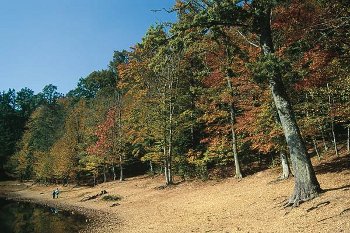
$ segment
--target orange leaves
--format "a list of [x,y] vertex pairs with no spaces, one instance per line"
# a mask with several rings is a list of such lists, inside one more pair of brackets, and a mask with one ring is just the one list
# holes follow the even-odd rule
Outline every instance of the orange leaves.
[[223,77],[225,76],[222,73],[222,72],[216,70],[216,71],[211,72],[208,76],[203,79],[203,83],[205,87],[219,87],[223,85],[225,81]]
[[298,90],[309,88],[320,87],[325,85],[329,81],[329,77],[327,74],[328,70],[328,66],[334,57],[336,55],[328,51],[322,50],[318,45],[317,47],[305,53],[301,61],[301,66],[305,66],[305,64],[308,64],[308,69],[309,71],[307,76],[302,80],[295,84],[295,88]]
[[287,47],[294,42],[303,38],[304,38],[309,31],[310,27],[317,22],[320,11],[316,2],[312,0],[309,1],[293,0],[290,4],[278,6],[273,13],[272,28],[279,32],[282,32],[282,36],[284,37],[283,47]]

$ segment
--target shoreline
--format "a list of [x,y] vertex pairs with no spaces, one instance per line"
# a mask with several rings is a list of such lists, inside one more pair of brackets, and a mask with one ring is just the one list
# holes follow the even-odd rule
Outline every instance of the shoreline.
[[[177,233],[200,232],[226,232],[230,233],[241,232],[289,232],[293,233],[302,232],[350,232],[350,207],[350,170],[346,169],[332,170],[327,170],[330,165],[335,166],[344,163],[345,167],[350,161],[350,155],[342,157],[314,163],[318,179],[325,192],[315,199],[302,203],[298,208],[283,208],[282,204],[292,192],[294,185],[293,177],[287,180],[275,181],[280,173],[279,169],[270,169],[256,173],[241,180],[230,178],[204,181],[196,180],[182,182],[168,187],[164,187],[164,177],[160,176],[153,177],[145,176],[130,178],[123,182],[115,181],[100,184],[94,187],[60,186],[51,186],[24,184],[19,184],[15,182],[0,182],[0,196],[16,200],[37,203],[70,211],[78,212],[86,216],[91,220],[82,232],[105,233],[137,233],[172,232]],[[117,201],[106,201],[100,196],[94,199],[83,201],[90,197],[95,196],[105,190],[109,196],[117,195],[123,198]],[[61,192],[58,199],[52,199],[52,190],[58,187]]]
[[[63,196],[55,199],[45,198],[47,197],[41,199],[34,195],[33,195],[32,191],[27,192],[27,196],[22,194],[29,189],[33,184],[31,185],[26,185],[27,187],[19,190],[3,191],[0,185],[0,197],[6,200],[20,202],[31,203],[46,207],[50,207],[59,209],[65,211],[69,212],[71,214],[76,214],[83,215],[86,219],[86,226],[78,233],[96,232],[100,232],[100,228],[108,225],[107,219],[110,220],[112,216],[117,221],[117,217],[105,212],[106,211],[86,207],[82,206],[77,203],[75,204],[65,200]],[[17,185],[21,185],[21,183],[16,181],[11,181],[11,185],[4,185],[11,189],[11,186]],[[39,187],[52,189],[58,186],[44,186],[38,185]],[[41,192],[40,195],[46,195]]]

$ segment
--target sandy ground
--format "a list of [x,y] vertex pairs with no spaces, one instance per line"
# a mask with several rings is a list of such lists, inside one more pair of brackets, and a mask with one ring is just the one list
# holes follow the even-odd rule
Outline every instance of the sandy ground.
[[[215,181],[187,181],[164,189],[160,188],[164,183],[162,176],[152,178],[144,176],[132,178],[122,182],[109,182],[93,188],[67,186],[69,187],[59,187],[62,192],[58,199],[52,199],[51,191],[57,186],[45,186],[26,184],[17,184],[13,182],[0,182],[0,192],[10,197],[44,204],[81,212],[93,219],[88,225],[86,232],[183,232],[340,232],[350,232],[350,155],[338,158],[330,158],[326,161],[313,161],[317,172],[317,178],[325,192],[315,199],[302,204],[297,208],[283,208],[282,204],[292,192],[293,186],[293,179],[275,182],[279,174],[279,169],[271,169],[254,174],[239,181],[233,178]],[[117,194],[123,197],[119,202],[104,201],[100,198],[82,202],[82,198],[100,193],[102,189],[106,190],[110,195]],[[120,205],[111,207],[115,202]]]

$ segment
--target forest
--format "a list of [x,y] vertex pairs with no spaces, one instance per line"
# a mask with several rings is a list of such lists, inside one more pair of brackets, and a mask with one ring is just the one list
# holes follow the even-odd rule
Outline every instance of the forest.
[[184,180],[222,178],[233,176],[240,180],[256,171],[274,166],[282,166],[281,180],[294,175],[295,187],[288,204],[295,205],[315,197],[322,191],[312,166],[310,158],[322,160],[325,152],[338,156],[341,147],[349,152],[350,104],[350,5],[348,0],[325,1],[321,0],[255,0],[251,1],[233,0],[177,0],[173,8],[167,10],[177,15],[177,22],[159,24],[151,26],[140,41],[129,50],[115,51],[106,69],[94,71],[86,77],[80,79],[75,89],[65,94],[58,93],[55,85],[49,84],[38,94],[27,88],[17,91],[11,89],[0,93],[0,172],[3,177],[47,183],[73,183],[95,185],[99,183],[147,173],[151,175],[163,174],[165,185],[172,185],[175,176]]

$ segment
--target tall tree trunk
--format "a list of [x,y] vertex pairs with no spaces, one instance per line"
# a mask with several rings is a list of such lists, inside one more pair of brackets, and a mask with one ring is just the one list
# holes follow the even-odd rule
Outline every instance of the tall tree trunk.
[[[195,142],[194,139],[194,129],[195,119],[194,115],[195,105],[195,95],[192,91],[190,95],[191,101],[191,105],[190,110],[191,108],[190,119],[191,123],[190,127],[191,139],[191,149],[194,149]],[[190,90],[192,90],[194,86],[194,79],[192,75],[191,74],[190,85],[191,85]]]
[[[173,120],[174,108],[173,97],[177,95],[173,93],[175,88],[176,91],[176,86],[174,89],[174,78],[172,73],[170,72],[174,69],[170,66],[174,63],[173,62],[172,58],[170,58],[169,66],[167,67],[167,71],[166,75],[167,79],[167,87],[169,92],[168,109],[168,123],[166,129],[168,129],[167,136],[164,137],[169,139],[166,141],[168,142],[167,149],[168,149],[166,157],[166,164],[165,168],[167,177],[166,180],[166,184],[168,185],[173,184],[172,167],[172,163],[173,141]],[[166,102],[166,98],[164,98],[165,100],[165,104]]]
[[288,179],[290,175],[290,171],[288,159],[286,153],[284,151],[280,151],[280,155],[282,170],[282,175],[279,177],[282,179]]
[[333,141],[334,148],[336,156],[339,157],[337,145],[335,133],[334,128],[334,118],[332,108],[333,108],[332,103],[331,93],[330,90],[328,82],[327,84],[328,96],[329,108],[329,112],[331,123],[331,130]]
[[166,184],[167,186],[169,183],[169,178],[168,171],[169,173],[168,166],[168,159],[166,150],[166,146],[164,144],[163,148],[164,160],[164,173]]
[[[301,202],[314,198],[322,191],[318,182],[304,143],[301,136],[300,131],[295,118],[294,113],[286,92],[281,76],[277,71],[269,78],[269,84],[274,102],[277,109],[288,147],[290,152],[291,160],[295,176],[295,182],[294,191],[287,204],[297,206]],[[270,24],[271,9],[266,6],[262,6],[261,12],[259,13],[260,39],[261,50],[265,56],[273,55],[274,49]]]
[[103,170],[104,184],[107,180],[106,171],[106,165],[103,166]]
[[116,174],[115,170],[115,166],[113,163],[112,167],[113,179],[114,182],[116,179]]
[[309,108],[308,110],[309,104],[308,93],[305,94],[307,105],[305,109],[306,116],[308,119],[309,115]]
[[347,128],[347,152],[350,152],[350,124]]
[[[168,161],[167,138],[167,117],[164,117],[163,119],[163,143],[164,141],[163,150],[164,164],[164,168],[165,184],[168,185],[169,185],[170,182],[169,177],[169,166]],[[166,95],[167,85],[164,85],[163,98],[163,108],[165,109],[167,108]],[[166,109],[164,112],[164,116],[166,115]]]
[[323,144],[325,151],[328,151],[328,147],[324,136],[323,128],[324,127],[320,126],[321,134],[323,142]]
[[168,172],[169,174],[168,163],[168,158],[165,158],[164,163],[164,173],[166,184],[167,185],[171,184],[170,183],[169,176]]
[[316,140],[317,139],[313,138],[313,142],[315,151],[318,157],[319,162],[321,159],[318,149],[316,142]]
[[150,167],[150,171],[152,175],[156,174],[154,173],[153,164],[151,160],[149,162]]
[[305,145],[303,141],[290,104],[281,79],[280,77],[276,77],[270,80],[270,87],[275,104],[278,111],[284,133],[290,152],[292,164],[295,175],[295,186],[294,191],[288,203],[298,206],[300,202],[315,198],[321,190],[309,157],[307,154]]
[[339,156],[338,149],[337,145],[335,132],[334,129],[334,120],[332,117],[331,122],[331,131],[333,140],[333,144],[335,152],[335,154],[338,158]]
[[[233,155],[234,155],[235,171],[235,178],[241,179],[242,178],[242,174],[241,171],[238,157],[237,148],[236,136],[234,127],[235,119],[235,115],[233,102],[229,105],[230,111],[230,119],[231,133],[232,139],[231,143]],[[231,94],[231,97],[233,97],[233,90],[231,81],[229,77],[227,77],[227,84]]]
[[124,173],[123,169],[124,157],[124,152],[122,136],[122,107],[123,105],[121,95],[119,92],[117,95],[117,101],[119,106],[118,117],[118,143],[119,159],[120,175],[119,180],[122,181],[124,180]]
[[119,157],[119,161],[120,173],[120,179],[118,180],[123,181],[124,181],[123,166],[123,157],[122,152]]
[[[173,110],[172,94],[173,88],[173,84],[172,77],[170,83],[169,88],[170,92],[169,109],[169,133],[168,152],[168,184],[172,184],[173,183],[172,172],[172,155],[173,147],[172,149],[173,139]],[[170,76],[170,71],[169,74]]]

